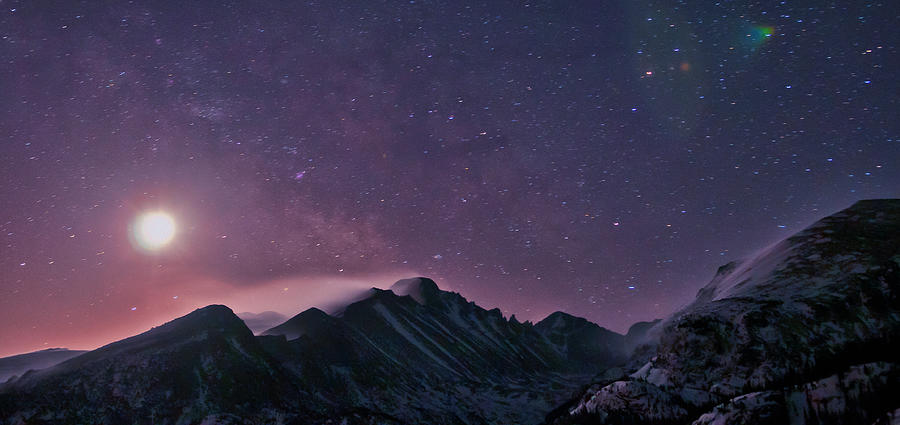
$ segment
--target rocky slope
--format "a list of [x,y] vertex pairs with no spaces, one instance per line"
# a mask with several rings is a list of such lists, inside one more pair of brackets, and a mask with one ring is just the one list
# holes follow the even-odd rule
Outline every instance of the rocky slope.
[[627,378],[594,384],[582,397],[548,420],[556,424],[580,423],[738,424],[781,423],[874,423],[900,407],[895,395],[900,389],[898,350],[900,346],[900,200],[861,201],[846,210],[822,220],[803,231],[760,252],[752,260],[724,265],[691,305],[649,330],[660,337],[643,353],[649,360]]

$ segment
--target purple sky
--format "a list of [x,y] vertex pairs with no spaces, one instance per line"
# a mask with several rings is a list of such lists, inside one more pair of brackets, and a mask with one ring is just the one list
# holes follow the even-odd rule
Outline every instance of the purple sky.
[[[0,306],[0,356],[54,346],[91,347],[138,332],[207,303],[224,302],[238,311],[271,309],[290,314],[371,286],[386,287],[401,276],[424,275],[484,306],[533,321],[560,309],[622,332],[635,321],[663,317],[691,299],[721,264],[741,257],[861,198],[900,196],[896,13],[887,2],[725,2],[719,3],[454,1],[266,2],[218,2],[3,2],[0,17]],[[172,244],[153,254],[137,250],[129,240],[129,226],[140,213],[162,209],[175,217],[179,230]]]

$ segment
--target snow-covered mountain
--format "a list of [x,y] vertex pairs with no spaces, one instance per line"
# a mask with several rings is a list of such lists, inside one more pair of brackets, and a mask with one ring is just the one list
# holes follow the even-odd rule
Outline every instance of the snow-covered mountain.
[[647,331],[658,338],[636,354],[645,356],[642,366],[626,378],[597,383],[549,421],[559,424],[584,423],[763,424],[855,423],[868,424],[885,420],[900,407],[900,298],[900,200],[862,201],[764,250],[748,260],[723,266],[691,305]]
[[498,310],[485,310],[455,293],[441,291],[431,279],[420,278],[398,282],[391,290],[373,289],[369,297],[349,305],[336,317],[313,308],[255,337],[243,322],[225,306],[210,306],[136,336],[106,346],[44,370],[26,374],[0,387],[0,423],[51,423],[63,419],[80,423],[343,423],[538,423],[548,411],[569,397],[594,374],[626,358],[620,343],[624,337],[560,312],[535,325],[504,318]]

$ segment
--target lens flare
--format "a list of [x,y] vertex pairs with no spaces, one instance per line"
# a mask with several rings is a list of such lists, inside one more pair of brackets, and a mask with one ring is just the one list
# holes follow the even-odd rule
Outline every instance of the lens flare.
[[750,30],[747,36],[754,45],[760,45],[762,44],[774,35],[775,28],[771,26],[753,26]]

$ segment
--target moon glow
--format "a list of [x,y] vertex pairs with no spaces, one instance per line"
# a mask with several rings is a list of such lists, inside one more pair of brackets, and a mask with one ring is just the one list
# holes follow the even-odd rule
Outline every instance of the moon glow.
[[175,220],[169,215],[163,212],[149,212],[139,216],[136,221],[133,227],[133,234],[134,240],[139,247],[149,251],[156,251],[168,245],[173,239],[176,233],[176,227]]

